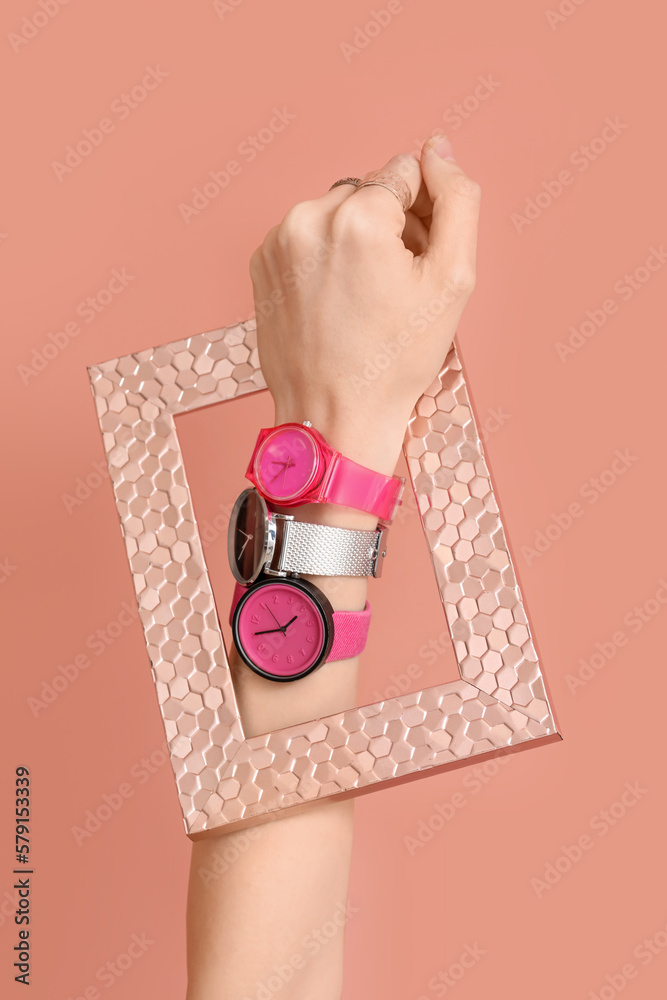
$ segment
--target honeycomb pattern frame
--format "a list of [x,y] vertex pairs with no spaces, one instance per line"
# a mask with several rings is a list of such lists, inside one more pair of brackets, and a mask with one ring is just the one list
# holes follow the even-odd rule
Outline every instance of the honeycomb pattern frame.
[[258,361],[255,319],[87,366],[187,836],[194,840],[274,819],[318,801],[334,801],[561,738],[551,709],[456,346],[452,346],[442,371],[418,402],[407,429],[404,450],[460,673],[460,679],[250,738],[245,737],[175,426],[174,416],[266,388]]

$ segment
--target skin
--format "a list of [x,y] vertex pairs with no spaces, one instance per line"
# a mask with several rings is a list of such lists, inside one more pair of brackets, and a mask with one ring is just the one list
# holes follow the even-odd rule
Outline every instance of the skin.
[[[434,136],[424,144],[419,159],[409,154],[397,154],[382,168],[403,176],[411,189],[411,207],[405,213],[396,197],[384,187],[341,185],[317,198],[294,205],[254,252],[249,263],[256,309],[260,363],[275,404],[275,424],[309,419],[337,451],[378,472],[393,475],[413,406],[441,369],[474,283],[480,188],[455,161],[447,138]],[[323,937],[321,928],[343,920],[351,859],[354,799],[324,802],[252,829],[250,837],[232,833],[193,843],[188,910],[188,1000],[241,1000],[277,994],[283,1000],[339,1000],[342,986],[344,928]],[[230,658],[244,728],[248,737],[341,711],[356,705],[358,658],[328,663],[296,683],[276,684],[245,668],[233,649]],[[290,510],[303,520],[367,530],[377,527],[374,516],[334,505],[312,504]],[[335,610],[359,610],[366,604],[366,579],[309,577],[327,594]],[[211,868],[225,847],[234,848],[234,860],[220,876],[205,884],[200,874]],[[398,356],[383,368],[373,364],[378,356],[398,349]],[[269,301],[276,305],[266,317],[261,306]],[[426,319],[418,329],[414,316]],[[366,368],[374,377],[362,379]]]

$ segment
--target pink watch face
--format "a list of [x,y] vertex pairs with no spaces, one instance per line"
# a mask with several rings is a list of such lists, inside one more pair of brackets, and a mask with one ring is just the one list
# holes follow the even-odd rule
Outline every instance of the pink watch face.
[[312,484],[319,467],[319,453],[314,440],[307,430],[296,427],[278,428],[265,439],[255,459],[255,473],[262,493],[270,499],[279,500],[292,500],[301,496]]
[[328,636],[328,626],[325,617],[315,601],[299,587],[287,583],[268,581],[253,588],[239,603],[234,618],[234,636],[237,647],[246,663],[262,675],[281,680],[295,679],[315,668],[321,660]]

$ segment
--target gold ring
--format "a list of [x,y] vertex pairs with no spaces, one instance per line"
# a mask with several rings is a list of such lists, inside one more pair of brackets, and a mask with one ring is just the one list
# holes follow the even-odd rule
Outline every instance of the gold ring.
[[403,211],[406,213],[412,201],[412,196],[410,188],[406,180],[395,172],[378,170],[368,173],[357,187],[358,190],[366,186],[380,186],[385,188],[390,191],[397,199],[401,205]]

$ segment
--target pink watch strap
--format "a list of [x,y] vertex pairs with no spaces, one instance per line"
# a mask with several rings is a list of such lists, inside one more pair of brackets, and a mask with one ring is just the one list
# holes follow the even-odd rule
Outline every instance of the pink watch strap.
[[[333,613],[334,631],[334,640],[329,654],[325,662],[347,659],[357,656],[363,651],[366,645],[369,630],[371,614],[370,606],[367,601],[363,611],[337,611]],[[229,618],[230,626],[232,621],[234,611],[239,600],[248,588],[240,583],[236,582],[233,595]]]
[[400,503],[405,480],[401,477],[383,475],[358,464],[339,454],[334,460],[325,491],[325,499],[333,503],[369,512],[386,524],[390,524]]
[[369,630],[371,613],[370,605],[367,601],[363,611],[337,611],[333,613],[334,629],[334,640],[326,662],[347,659],[357,656],[363,651],[366,645]]

